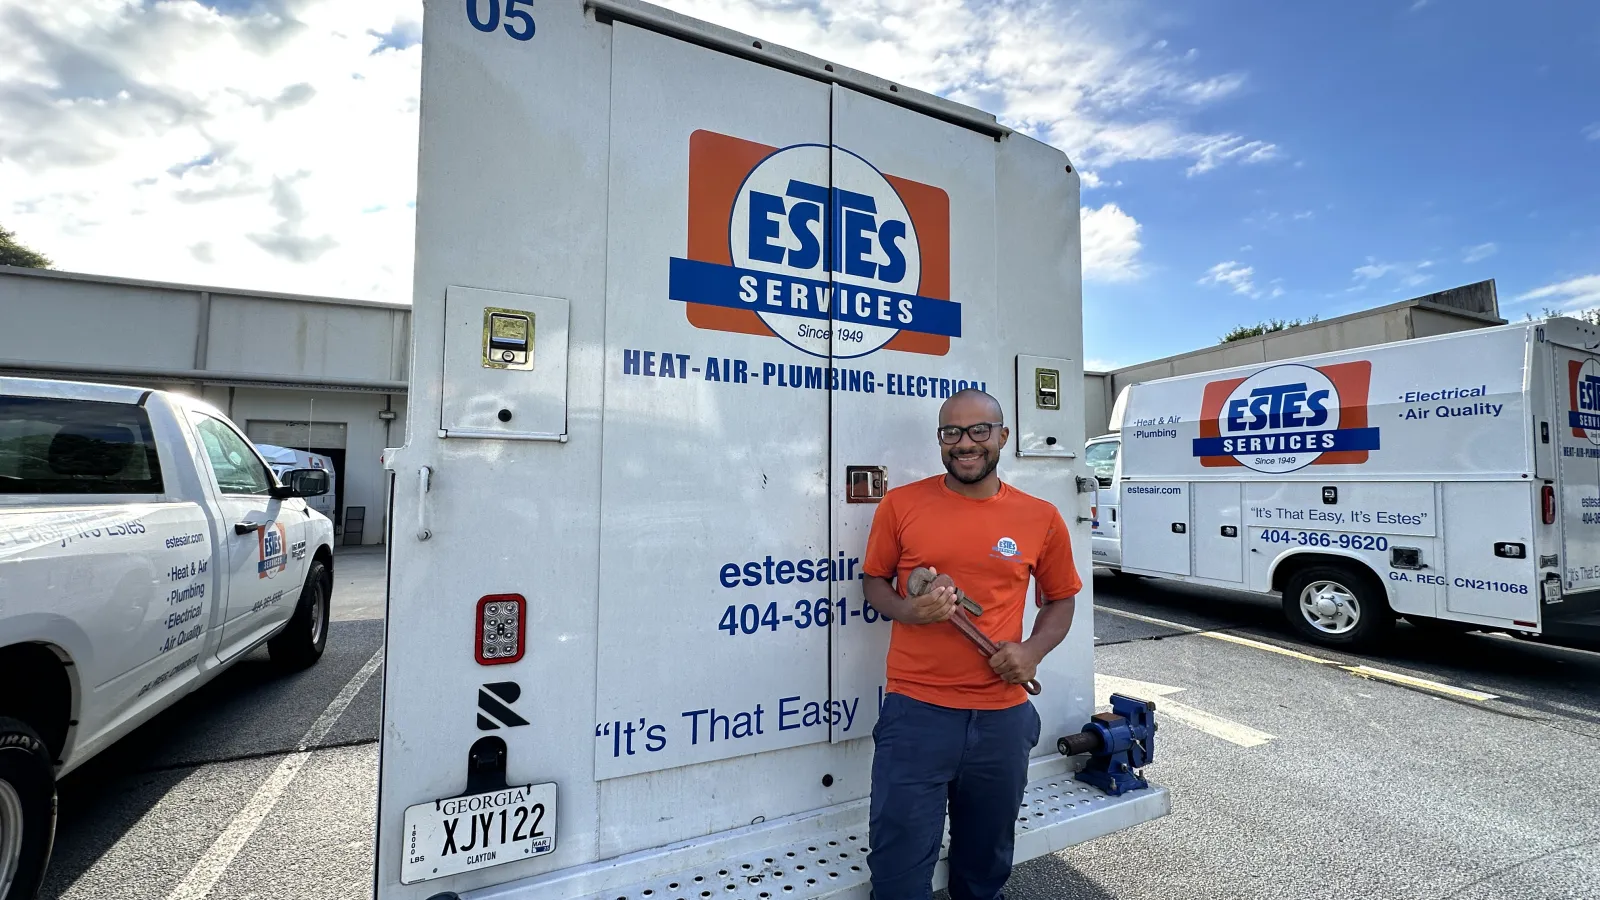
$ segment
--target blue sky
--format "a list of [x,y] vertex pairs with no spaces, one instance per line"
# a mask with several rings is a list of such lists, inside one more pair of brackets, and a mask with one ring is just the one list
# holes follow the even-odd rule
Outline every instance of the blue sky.
[[[1273,318],[1328,318],[1492,276],[1508,319],[1547,308],[1600,308],[1600,3],[1465,0],[1317,3],[1277,0],[1074,2],[1067,0],[660,0],[674,9],[982,108],[1067,152],[1084,176],[1085,359],[1093,368],[1127,365],[1208,345],[1233,326]],[[84,0],[91,6],[0,0],[0,223],[70,271],[407,302],[411,285],[421,0]]]
[[[1086,206],[1112,200],[1141,223],[1142,278],[1085,284],[1086,356],[1122,365],[1205,345],[1236,324],[1274,317],[1334,316],[1485,278],[1495,278],[1506,318],[1569,304],[1600,305],[1600,285],[1582,281],[1525,301],[1517,296],[1600,272],[1600,6],[1584,3],[1502,4],[1449,0],[1421,4],[1365,2],[1330,4],[1210,1],[1168,8],[1148,24],[1151,37],[1197,51],[1194,63],[1208,75],[1238,73],[1244,83],[1230,95],[1191,113],[1193,129],[1235,131],[1277,146],[1273,160],[1187,175],[1183,161],[1133,161],[1100,168],[1102,187],[1086,192]],[[1220,263],[1250,276],[1199,283]]]

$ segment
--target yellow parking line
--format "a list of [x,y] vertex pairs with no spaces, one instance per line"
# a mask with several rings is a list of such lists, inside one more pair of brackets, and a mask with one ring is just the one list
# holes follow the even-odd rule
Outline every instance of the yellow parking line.
[[1221,632],[1204,630],[1180,623],[1134,613],[1097,604],[1095,608],[1120,617],[1173,629],[1183,633],[1197,635],[1257,649],[1320,665],[1336,665],[1341,669],[1355,675],[1477,702],[1498,699],[1496,695],[1364,665],[1352,666],[1339,665],[1336,661],[1318,657],[1268,643]]
[[1414,688],[1479,702],[1497,699],[1497,695],[1455,686],[1364,665],[1358,666],[1339,666],[1343,670],[1359,676],[1385,681]]
[[1094,609],[1101,610],[1125,618],[1144,622],[1170,628],[1187,633],[1196,634],[1205,633],[1200,629],[1179,623],[1173,622],[1096,604]]
[[1190,634],[1195,634],[1279,654],[1304,661],[1327,665],[1334,664],[1334,661],[1320,658],[1297,651],[1263,642],[1214,631],[1207,631],[1187,625],[1138,614],[1101,605],[1096,608],[1121,617],[1174,629]]
[[1274,653],[1308,662],[1324,665],[1334,665],[1335,661],[1321,658],[1290,649],[1259,641],[1219,632],[1200,632],[1205,636]]

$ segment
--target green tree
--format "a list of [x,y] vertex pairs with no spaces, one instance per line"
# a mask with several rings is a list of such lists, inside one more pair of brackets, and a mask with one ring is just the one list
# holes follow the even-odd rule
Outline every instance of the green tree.
[[1220,343],[1227,343],[1314,323],[1319,320],[1319,316],[1313,315],[1305,320],[1298,319],[1290,320],[1272,319],[1252,325],[1239,325],[1221,337]]
[[1539,316],[1529,313],[1525,313],[1527,321],[1541,320],[1556,317],[1566,317],[1580,320],[1592,326],[1600,326],[1600,307],[1581,310],[1562,311],[1546,307]]
[[0,265],[33,268],[50,268],[53,264],[49,258],[25,246],[16,240],[13,233],[0,226]]

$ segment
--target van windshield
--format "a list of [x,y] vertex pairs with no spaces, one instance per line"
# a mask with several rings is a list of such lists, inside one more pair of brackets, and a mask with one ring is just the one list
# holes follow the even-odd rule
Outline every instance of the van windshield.
[[1088,445],[1085,457],[1088,464],[1102,487],[1111,486],[1115,471],[1115,464],[1121,441],[1112,440]]

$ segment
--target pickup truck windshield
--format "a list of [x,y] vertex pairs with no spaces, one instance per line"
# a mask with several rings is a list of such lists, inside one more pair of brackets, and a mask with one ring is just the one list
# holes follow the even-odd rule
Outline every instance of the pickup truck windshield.
[[157,448],[145,409],[127,404],[90,401],[16,397],[0,397],[0,494],[162,494],[164,489]]

